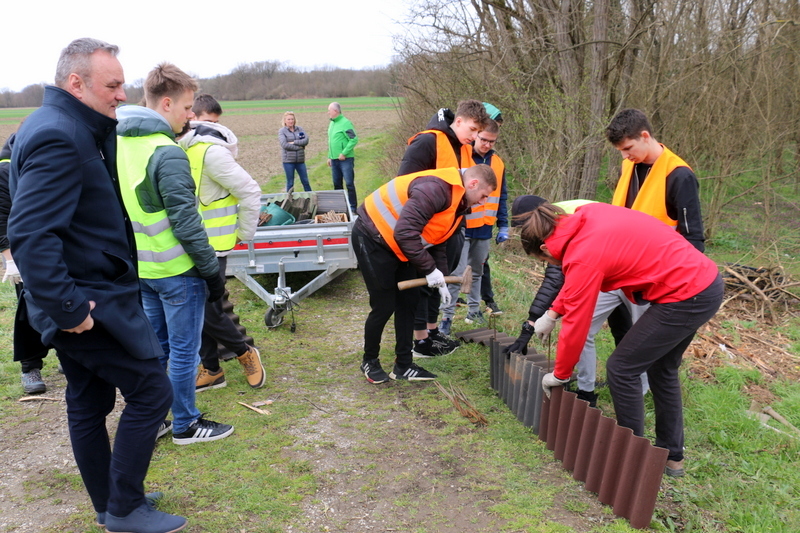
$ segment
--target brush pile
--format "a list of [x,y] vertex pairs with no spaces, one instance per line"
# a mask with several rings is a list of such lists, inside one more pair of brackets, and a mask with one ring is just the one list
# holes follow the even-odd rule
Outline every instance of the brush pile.
[[725,282],[726,296],[721,308],[738,306],[738,312],[749,312],[753,320],[765,320],[772,324],[776,324],[779,319],[779,314],[789,313],[791,308],[800,303],[800,298],[787,289],[800,286],[800,282],[792,282],[785,274],[781,267],[765,268],[759,268],[730,263],[724,265],[723,276]]

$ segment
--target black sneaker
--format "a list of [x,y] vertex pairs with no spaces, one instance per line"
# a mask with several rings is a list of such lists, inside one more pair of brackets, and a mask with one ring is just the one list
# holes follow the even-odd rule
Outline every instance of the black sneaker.
[[169,420],[164,420],[159,427],[156,438],[158,439],[164,436],[171,431],[172,427],[172,422]]
[[379,359],[372,359],[361,363],[360,368],[369,383],[378,384],[389,381],[389,377],[382,368]]
[[459,307],[463,307],[467,306],[467,302],[463,299],[464,298],[458,297],[456,301],[456,306]]
[[191,424],[187,430],[179,434],[173,433],[173,443],[180,445],[184,445],[201,442],[208,442],[222,439],[232,434],[234,430],[233,426],[219,423],[205,419],[201,416]]
[[389,375],[390,378],[394,380],[423,381],[435,380],[438,376],[417,365],[412,363],[407,369],[403,370],[395,364],[393,371]]
[[21,382],[25,394],[40,394],[47,391],[47,387],[43,380],[39,369],[32,369],[31,371],[21,373]]
[[596,407],[598,395],[593,391],[586,391],[578,389],[576,394],[578,399],[586,401],[589,403],[590,407]]
[[494,301],[490,301],[492,302],[486,302],[486,308],[485,310],[488,315],[500,315],[504,313]]
[[451,338],[442,334],[439,330],[428,336],[430,337],[432,344],[432,351],[437,355],[447,355],[451,353],[461,346],[461,342],[459,340]]
[[451,338],[449,334],[445,334],[440,328],[435,330],[429,331],[429,337],[435,346],[443,344],[453,345],[456,347],[453,350],[461,345],[461,343],[459,340]]

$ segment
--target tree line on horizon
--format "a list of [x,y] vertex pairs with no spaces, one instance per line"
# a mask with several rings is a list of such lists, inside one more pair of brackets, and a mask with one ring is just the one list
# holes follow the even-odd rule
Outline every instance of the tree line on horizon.
[[[310,98],[338,98],[364,96],[393,96],[395,66],[359,70],[325,67],[304,71],[280,61],[263,61],[240,64],[228,73],[208,78],[197,78],[201,91],[213,95],[219,100],[260,100]],[[21,107],[38,107],[42,102],[45,84],[31,84],[17,92],[6,89],[0,90],[0,108]],[[143,78],[125,86],[129,103],[143,100]]]

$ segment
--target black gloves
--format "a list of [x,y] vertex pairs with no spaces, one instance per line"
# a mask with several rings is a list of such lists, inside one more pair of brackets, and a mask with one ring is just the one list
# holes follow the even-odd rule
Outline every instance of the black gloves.
[[508,358],[511,353],[520,353],[523,355],[527,355],[528,349],[528,344],[534,333],[534,326],[530,325],[526,320],[522,326],[520,334],[514,343],[504,349],[504,352]]
[[209,295],[207,301],[210,302],[214,302],[220,299],[223,295],[225,291],[225,283],[223,279],[220,275],[216,275],[209,278],[204,278],[207,284]]

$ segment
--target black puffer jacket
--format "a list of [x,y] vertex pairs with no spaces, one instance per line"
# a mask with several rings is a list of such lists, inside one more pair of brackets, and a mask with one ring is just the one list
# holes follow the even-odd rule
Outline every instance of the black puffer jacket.
[[564,283],[564,276],[560,266],[548,265],[545,271],[545,276],[539,289],[536,294],[533,302],[530,306],[528,320],[534,322],[544,314],[549,309],[559,293]]
[[[435,134],[428,133],[419,135],[407,146],[398,172],[398,176],[420,171],[433,169],[437,168],[436,164],[437,154]],[[446,134],[460,163],[461,143],[450,126],[455,119],[454,113],[449,108],[440,108],[428,123],[426,129],[442,131]]]

